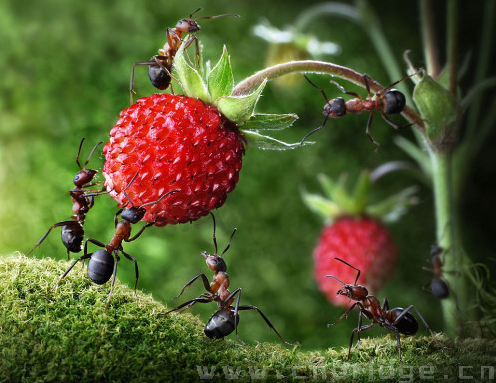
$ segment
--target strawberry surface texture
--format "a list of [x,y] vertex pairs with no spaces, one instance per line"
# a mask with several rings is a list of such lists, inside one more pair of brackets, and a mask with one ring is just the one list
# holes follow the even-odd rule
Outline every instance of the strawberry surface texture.
[[366,286],[371,294],[379,290],[392,274],[395,268],[397,257],[397,249],[387,229],[377,220],[367,217],[353,217],[343,216],[330,225],[324,227],[313,254],[314,260],[314,276],[319,288],[333,305],[348,306],[350,302],[349,298],[335,294],[343,286],[333,278],[326,278],[326,275],[333,275],[346,284],[354,284],[358,271],[334,259],[334,257],[340,258],[361,271],[357,284]]
[[[238,182],[245,142],[236,125],[223,116],[216,108],[198,99],[181,95],[155,94],[141,99],[121,112],[119,119],[110,132],[110,139],[103,149],[106,158],[103,170],[105,185],[111,196],[122,206],[133,204],[137,206],[156,201],[168,191],[178,190],[154,204],[147,206],[144,221],[153,222],[158,226],[188,222],[196,220],[224,204],[227,194],[233,190]],[[129,197],[130,202],[123,191],[127,186],[126,193]]]

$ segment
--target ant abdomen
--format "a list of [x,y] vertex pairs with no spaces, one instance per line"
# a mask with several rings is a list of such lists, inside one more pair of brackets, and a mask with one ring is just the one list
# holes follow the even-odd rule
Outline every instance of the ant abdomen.
[[[151,84],[156,88],[160,90],[164,90],[168,88],[171,82],[171,78],[169,74],[163,68],[157,64],[149,64],[148,67],[148,74]],[[154,58],[152,57],[151,62]]]
[[236,328],[239,323],[239,315],[235,317],[234,312],[231,308],[225,308],[218,311],[212,315],[207,324],[204,330],[206,336],[212,339],[220,339],[225,337],[232,333]]
[[62,226],[61,232],[61,239],[63,243],[67,250],[74,253],[79,253],[82,249],[82,244],[84,237],[84,229],[79,221],[74,221]]
[[431,290],[432,295],[437,298],[440,299],[446,299],[449,295],[450,294],[448,286],[444,280],[435,278],[433,278],[430,284]]
[[[399,322],[394,325],[400,333],[408,336],[415,335],[418,330],[418,323],[414,316],[408,312],[402,316]],[[397,307],[391,310],[393,317],[398,317],[405,309]]]
[[394,114],[398,114],[402,112],[406,104],[406,100],[404,94],[399,91],[395,89],[393,89],[386,92],[384,96],[384,113],[391,115]]
[[88,275],[93,282],[100,285],[105,284],[109,280],[112,275],[114,267],[114,257],[107,251],[103,249],[99,249],[92,254],[89,260],[87,269]]

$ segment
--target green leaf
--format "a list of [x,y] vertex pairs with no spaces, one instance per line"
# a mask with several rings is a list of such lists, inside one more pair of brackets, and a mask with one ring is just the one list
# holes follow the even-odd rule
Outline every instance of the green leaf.
[[335,217],[339,216],[341,211],[339,207],[332,201],[322,196],[317,194],[309,193],[305,190],[301,190],[302,199],[305,204],[312,211],[318,215],[323,219],[326,224],[331,222]]
[[246,96],[236,97],[231,96],[227,97],[222,97],[214,101],[214,105],[230,120],[239,124],[241,124],[252,116],[253,112],[261,94],[267,82],[267,79],[266,78],[254,92]]
[[254,130],[282,130],[287,128],[291,126],[298,117],[296,114],[255,114],[242,125],[243,129]]
[[215,66],[210,72],[207,79],[208,90],[210,94],[212,100],[216,100],[222,97],[226,97],[230,95],[234,87],[234,80],[230,60],[226,47],[224,45],[223,53],[220,58],[218,62]]
[[184,93],[188,96],[198,98],[207,103],[212,102],[206,85],[197,70],[191,66],[185,58],[184,51],[184,46],[187,44],[182,44],[176,55],[174,61],[174,66],[178,75]]
[[252,145],[260,149],[269,150],[287,150],[299,148],[304,146],[308,144],[313,144],[313,142],[306,142],[302,144],[300,142],[296,143],[288,143],[281,141],[269,136],[262,135],[256,131],[250,130],[239,129],[241,133],[245,136],[247,140],[249,145]]

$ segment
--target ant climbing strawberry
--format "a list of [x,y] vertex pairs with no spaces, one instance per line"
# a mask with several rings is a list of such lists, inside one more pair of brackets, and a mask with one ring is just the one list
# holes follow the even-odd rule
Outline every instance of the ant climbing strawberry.
[[162,49],[158,49],[158,55],[153,56],[150,61],[138,62],[134,63],[132,69],[130,83],[130,95],[131,105],[133,102],[132,95],[134,91],[134,70],[136,66],[148,66],[148,72],[150,81],[155,88],[162,90],[167,89],[170,85],[171,79],[174,78],[171,73],[173,66],[173,61],[176,54],[184,42],[182,38],[184,33],[190,34],[192,37],[185,42],[185,48],[189,47],[194,40],[196,44],[197,57],[199,53],[198,40],[194,34],[200,30],[200,25],[196,22],[199,20],[213,19],[230,16],[235,17],[240,17],[236,14],[224,14],[213,16],[192,19],[193,15],[203,9],[198,8],[186,18],[179,20],[174,28],[167,28],[167,40]]
[[[363,98],[357,93],[346,90],[336,82],[332,81],[342,93],[355,97],[347,101],[340,97],[329,100],[323,89],[314,84],[305,74],[304,76],[311,85],[320,91],[326,101],[323,111],[325,117],[323,123],[305,136],[300,143],[302,143],[311,135],[324,127],[329,118],[339,118],[344,117],[347,113],[358,114],[365,111],[369,111],[369,118],[367,123],[365,133],[370,140],[378,149],[380,144],[372,137],[370,133],[374,112],[379,112],[385,121],[395,129],[401,128],[386,116],[401,113],[405,107],[406,101],[404,94],[396,89],[392,89],[392,87],[419,73],[419,71],[401,79],[378,91],[372,96],[370,88],[371,78],[365,74],[362,76],[365,87],[367,91],[367,97]],[[410,124],[401,127],[411,126]]]

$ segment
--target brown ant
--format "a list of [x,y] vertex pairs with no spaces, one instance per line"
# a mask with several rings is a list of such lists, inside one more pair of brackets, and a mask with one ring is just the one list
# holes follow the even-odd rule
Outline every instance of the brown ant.
[[[346,90],[336,82],[332,81],[342,93],[356,97],[345,102],[342,97],[338,97],[331,100],[328,99],[323,89],[314,84],[305,74],[304,76],[310,84],[321,92],[326,101],[323,111],[325,118],[321,125],[310,132],[302,139],[302,143],[311,135],[324,127],[329,118],[339,118],[345,116],[346,113],[357,114],[366,111],[370,111],[365,133],[370,140],[378,149],[380,145],[370,134],[374,111],[379,112],[385,121],[395,129],[401,128],[386,116],[401,113],[406,105],[405,95],[396,89],[390,89],[394,86],[419,73],[419,72],[407,76],[376,92],[374,96],[371,95],[370,84],[371,78],[365,74],[362,76],[367,92],[367,97],[364,99],[357,93]],[[411,126],[410,124],[401,127]]]
[[442,270],[443,263],[440,256],[444,251],[444,249],[437,245],[433,245],[430,252],[432,268],[423,267],[424,270],[432,272],[434,274],[434,278],[425,285],[424,284],[423,289],[429,292],[435,297],[439,299],[444,299],[448,298],[450,293],[449,288],[447,282],[443,278],[443,268]]
[[136,66],[148,65],[148,70],[149,78],[153,86],[158,89],[163,90],[168,88],[173,77],[171,73],[173,65],[173,61],[176,54],[183,42],[182,38],[184,33],[192,34],[193,36],[186,43],[185,48],[188,48],[191,43],[195,41],[197,45],[197,56],[199,51],[197,38],[193,34],[200,30],[200,26],[197,22],[198,20],[213,19],[230,16],[239,17],[237,14],[225,14],[207,17],[203,17],[192,19],[193,15],[203,9],[200,7],[189,15],[189,18],[180,19],[174,28],[167,28],[167,40],[162,49],[158,49],[158,55],[153,56],[150,61],[140,62],[133,63],[130,82],[130,94],[131,104],[133,103],[132,94],[134,91],[134,70]]
[[[210,284],[205,274],[201,273],[192,278],[182,289],[175,299],[182,295],[186,288],[193,284],[197,279],[201,278],[207,293],[203,293],[199,296],[180,305],[175,308],[164,313],[158,313],[158,315],[167,315],[175,311],[183,312],[192,306],[197,303],[204,303],[217,302],[219,310],[213,314],[207,323],[204,332],[206,336],[212,339],[221,339],[229,335],[234,331],[241,343],[245,343],[239,337],[237,330],[239,319],[238,311],[249,310],[257,310],[266,323],[277,335],[283,342],[289,345],[295,345],[285,341],[262,311],[258,307],[251,305],[239,305],[241,293],[241,288],[237,288],[232,293],[228,289],[230,283],[229,278],[226,272],[227,266],[222,256],[225,254],[230,247],[232,239],[237,229],[235,228],[232,233],[227,246],[219,256],[215,232],[216,228],[215,216],[211,213],[213,221],[213,239],[215,250],[215,254],[207,254],[205,251],[201,253],[205,260],[208,267],[215,272],[212,282]],[[236,301],[234,307],[233,305],[236,296]]]
[[[157,203],[168,195],[172,193],[178,192],[178,190],[169,191],[161,196],[158,200],[144,204],[139,206],[135,206],[126,191],[138,174],[137,172],[123,191],[132,207],[122,208],[114,215],[115,233],[111,240],[107,244],[91,238],[86,239],[84,247],[84,254],[70,265],[55,285],[46,295],[52,293],[71,270],[79,261],[83,261],[89,258],[87,270],[88,275],[93,282],[100,285],[104,284],[112,277],[110,291],[105,308],[105,312],[107,312],[115,283],[118,262],[120,261],[119,252],[127,258],[135,263],[135,272],[136,278],[134,288],[135,295],[137,296],[136,289],[139,276],[138,265],[136,259],[123,250],[122,243],[134,241],[143,233],[145,229],[155,224],[155,222],[149,222],[142,227],[132,238],[130,238],[132,225],[137,223],[143,218],[146,213],[145,207]],[[88,241],[103,248],[88,254],[87,249]],[[122,220],[118,220],[119,214]]]
[[93,192],[89,193],[87,189],[100,183],[101,182],[92,182],[98,170],[85,169],[97,147],[104,142],[98,142],[92,150],[83,166],[79,163],[79,158],[85,137],[80,143],[78,152],[76,158],[76,163],[80,170],[74,177],[74,182],[75,188],[69,191],[73,205],[72,208],[73,214],[69,220],[56,223],[50,228],[27,254],[31,254],[47,237],[54,228],[62,226],[61,233],[61,239],[67,250],[68,261],[70,258],[70,252],[77,253],[82,250],[82,244],[84,237],[84,222],[87,214],[94,204],[94,196],[109,193],[106,191]]
[[[357,343],[355,347],[359,346],[361,332],[369,329],[377,324],[396,334],[399,357],[401,361],[401,351],[400,334],[411,336],[417,333],[418,329],[418,323],[415,318],[409,311],[413,309],[417,314],[430,333],[434,335],[427,323],[418,310],[412,304],[406,308],[394,308],[390,310],[387,298],[384,299],[382,306],[376,297],[368,294],[368,290],[363,286],[356,284],[360,275],[360,270],[338,258],[333,258],[356,270],[357,274],[354,284],[346,284],[335,276],[331,275],[325,276],[335,279],[344,286],[337,292],[337,295],[343,295],[355,301],[339,318],[334,324],[328,324],[328,327],[334,326],[340,323],[343,318],[347,318],[349,314],[356,306],[359,310],[358,328],[353,329],[349,345],[348,360],[350,356],[355,332],[357,335]],[[363,316],[372,321],[369,325],[362,326],[362,320]]]

